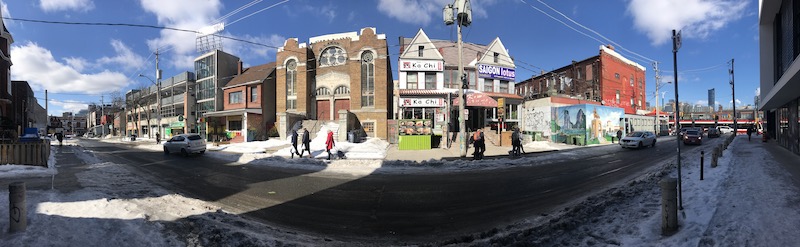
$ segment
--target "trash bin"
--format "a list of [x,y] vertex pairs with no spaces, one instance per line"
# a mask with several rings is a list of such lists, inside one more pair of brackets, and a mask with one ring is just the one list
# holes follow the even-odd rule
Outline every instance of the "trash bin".
[[136,141],[136,137],[138,136],[135,135],[131,135],[130,138],[131,141]]

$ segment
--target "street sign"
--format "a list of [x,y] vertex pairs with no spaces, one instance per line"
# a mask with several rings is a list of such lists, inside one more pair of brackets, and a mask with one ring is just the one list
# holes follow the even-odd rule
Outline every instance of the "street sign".
[[496,101],[498,102],[497,111],[498,118],[503,118],[505,115],[505,98],[500,98]]
[[179,115],[178,117],[178,121],[183,121],[184,119],[183,115]]
[[681,38],[681,31],[678,31],[676,35],[673,38],[674,42],[674,46],[675,50],[676,51],[680,49],[682,43]]

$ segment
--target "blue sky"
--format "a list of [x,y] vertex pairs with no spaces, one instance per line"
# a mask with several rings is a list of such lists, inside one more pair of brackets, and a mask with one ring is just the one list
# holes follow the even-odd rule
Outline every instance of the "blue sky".
[[[736,105],[751,104],[758,88],[758,2],[754,0],[614,0],[596,1],[574,0],[472,0],[473,24],[462,31],[466,42],[487,44],[499,36],[516,62],[517,82],[539,73],[596,55],[600,44],[614,44],[618,52],[647,68],[648,103],[654,104],[655,76],[651,62],[659,60],[663,81],[673,81],[671,29],[682,29],[683,45],[678,54],[679,87],[680,101],[706,105],[708,88],[716,88],[716,102],[727,108],[732,102],[728,61],[735,58]],[[376,27],[378,32],[387,35],[395,80],[398,52],[398,37],[412,37],[420,27],[433,39],[456,39],[455,26],[445,26],[442,21],[442,7],[453,0],[248,0],[232,1],[210,0],[133,0],[111,1],[89,0],[52,0],[10,1],[1,1],[3,17],[49,21],[115,23],[161,26],[194,30],[222,21],[226,23],[223,35],[262,44],[256,45],[230,40],[223,40],[224,50],[242,58],[246,66],[275,61],[275,47],[281,46],[286,39],[295,37],[306,43],[310,37],[333,33],[357,31],[364,27]],[[193,69],[192,60],[198,55],[195,50],[195,33],[137,27],[48,24],[5,19],[5,24],[15,39],[11,50],[12,80],[26,80],[31,84],[40,103],[44,106],[44,89],[49,90],[50,114],[86,109],[86,104],[100,102],[102,94],[106,100],[116,91],[123,93],[133,88],[152,84],[146,79],[137,76],[142,73],[153,77],[155,68],[154,50],[161,49],[160,64],[165,78]],[[661,88],[667,100],[674,99],[674,85],[670,84]]]

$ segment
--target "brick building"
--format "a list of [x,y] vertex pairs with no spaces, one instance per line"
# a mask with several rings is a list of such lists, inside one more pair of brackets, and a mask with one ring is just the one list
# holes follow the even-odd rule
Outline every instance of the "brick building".
[[536,99],[558,95],[598,102],[602,105],[623,108],[626,114],[635,114],[640,110],[647,110],[646,94],[645,68],[615,52],[612,46],[600,46],[598,55],[579,61],[574,61],[569,65],[554,70],[528,79],[517,84],[515,89],[516,93],[530,99]]
[[7,129],[13,129],[13,118],[11,101],[12,103],[12,84],[10,78],[10,67],[12,64],[10,57],[10,45],[14,42],[13,38],[4,24],[4,20],[0,19],[0,24],[2,24],[2,29],[0,29],[0,130]]
[[[299,43],[297,38],[290,38],[278,49],[276,61],[276,102],[278,118],[279,134],[285,139],[287,131],[298,121],[308,119],[324,122],[331,121],[346,122],[345,127],[340,124],[339,139],[347,132],[356,129],[363,129],[369,137],[387,138],[387,120],[393,115],[392,98],[393,81],[385,34],[377,34],[375,28],[362,28],[359,33],[353,32],[324,35],[310,38],[308,43]],[[347,115],[347,119],[339,119]]]
[[240,142],[260,140],[266,140],[268,131],[275,123],[275,62],[244,68],[240,61],[237,75],[223,87],[223,110],[219,111],[206,113],[209,124],[219,124],[210,128],[223,128],[232,142],[236,143]]

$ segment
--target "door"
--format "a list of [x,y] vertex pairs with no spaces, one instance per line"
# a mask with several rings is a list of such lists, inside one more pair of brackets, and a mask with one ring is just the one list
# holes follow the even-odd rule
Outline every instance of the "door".
[[330,113],[331,115],[330,108],[330,101],[328,100],[317,100],[317,119],[322,121],[326,121],[330,120]]
[[339,118],[339,114],[337,113],[341,110],[345,110],[349,111],[350,109],[350,99],[336,99],[335,101],[335,105],[333,114],[333,118],[336,120],[340,119]]

